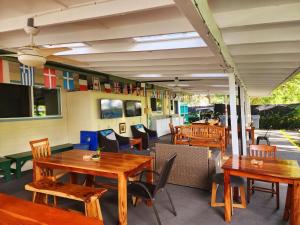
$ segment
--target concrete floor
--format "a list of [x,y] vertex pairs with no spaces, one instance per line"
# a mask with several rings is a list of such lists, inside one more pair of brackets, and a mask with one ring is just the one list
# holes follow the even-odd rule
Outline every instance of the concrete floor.
[[[173,198],[178,215],[176,217],[170,212],[171,208],[167,199],[164,193],[160,194],[157,199],[157,205],[162,221],[164,225],[223,225],[227,224],[223,219],[223,207],[213,208],[209,207],[210,197],[209,192],[198,189],[174,185],[168,185],[168,188]],[[281,197],[281,208],[275,211],[275,198],[271,198],[270,194],[258,192],[253,195],[250,203],[246,209],[234,209],[234,213],[231,224],[236,225],[278,225],[289,224],[282,220],[286,191],[286,185],[280,185]],[[278,157],[285,159],[294,159],[300,161],[300,149],[292,145],[287,138],[282,135],[279,131],[270,131],[270,143],[278,146]],[[153,210],[142,204],[134,208],[130,203],[128,206],[128,223],[131,225],[153,225],[157,224]],[[26,171],[21,179],[12,181],[7,183],[0,182],[0,191],[9,194],[25,199],[30,200],[32,195],[24,190],[24,185],[32,180],[32,171]],[[110,191],[104,195],[101,204],[105,225],[113,225],[117,224],[118,215],[117,208],[117,191]],[[83,210],[82,204],[72,201],[59,199],[59,205],[65,207],[69,207],[74,209]],[[292,132],[287,133],[295,139],[299,140],[299,133]],[[171,139],[167,136],[161,138],[161,142],[167,142]],[[222,201],[222,187],[219,190],[219,200]],[[256,131],[256,135],[264,135],[265,131]]]

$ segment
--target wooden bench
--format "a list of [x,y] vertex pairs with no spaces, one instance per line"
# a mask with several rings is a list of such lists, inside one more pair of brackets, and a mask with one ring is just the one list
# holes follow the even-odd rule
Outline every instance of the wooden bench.
[[11,171],[10,167],[11,161],[12,160],[4,158],[0,157],[0,174],[4,176],[5,181],[10,181],[11,179]]
[[223,154],[224,153],[225,153],[226,148],[225,127],[212,125],[205,125],[199,124],[197,125],[193,125],[191,126],[190,145],[195,146],[208,147],[212,147],[219,148]]
[[29,184],[25,185],[25,190],[33,192],[33,202],[36,203],[48,204],[48,195],[75,200],[78,201],[84,202],[85,206],[85,215],[89,217],[93,217],[98,219],[102,221],[103,220],[100,206],[99,199],[108,189],[90,187],[74,184],[67,183],[67,184],[50,180],[51,179],[41,179],[43,180],[36,181]]
[[43,205],[37,204],[17,198],[13,196],[2,194],[0,192],[0,216],[1,220],[0,224],[19,225],[42,225],[56,225],[60,224],[65,225],[69,224],[76,225],[103,225],[103,222],[97,219],[93,218],[89,218],[82,215],[78,213],[70,212],[60,209]]
[[[26,151],[28,152],[23,152],[5,156],[5,158],[9,159],[11,160],[11,164],[14,163],[16,164],[16,168],[11,168],[10,170],[15,174],[16,178],[20,178],[22,173],[21,169],[25,164],[27,161],[32,160],[32,151]],[[73,144],[62,144],[64,145],[59,145],[51,147],[51,151],[52,153],[53,154],[70,150],[74,149],[73,148]]]

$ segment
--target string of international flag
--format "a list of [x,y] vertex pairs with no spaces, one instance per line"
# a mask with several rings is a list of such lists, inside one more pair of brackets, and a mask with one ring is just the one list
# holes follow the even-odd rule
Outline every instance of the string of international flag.
[[[81,91],[92,90],[101,91],[100,77],[88,75],[75,74],[69,71],[62,71],[63,88],[69,91],[75,91],[77,90]],[[112,81],[108,82],[104,82],[103,85],[104,88],[103,91],[108,93],[125,94],[132,94],[140,96],[145,96],[146,86],[145,88],[145,83],[138,83],[134,84],[130,83],[124,83],[117,81]],[[21,85],[31,86],[35,86],[35,78],[36,68],[32,67],[21,64],[19,65],[20,77],[20,81]],[[44,85],[46,88],[53,89],[57,87],[58,74],[56,69],[52,68],[45,67],[43,70],[43,75]],[[8,61],[0,59],[0,83],[10,83],[10,74]]]

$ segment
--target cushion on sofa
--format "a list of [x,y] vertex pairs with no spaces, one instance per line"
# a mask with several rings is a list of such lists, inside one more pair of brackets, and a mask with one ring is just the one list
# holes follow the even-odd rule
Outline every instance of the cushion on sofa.
[[106,129],[108,130],[103,130],[99,131],[102,136],[106,136],[114,132],[110,129]]
[[109,133],[111,134],[106,135],[106,138],[110,140],[116,140],[116,136],[114,132]]

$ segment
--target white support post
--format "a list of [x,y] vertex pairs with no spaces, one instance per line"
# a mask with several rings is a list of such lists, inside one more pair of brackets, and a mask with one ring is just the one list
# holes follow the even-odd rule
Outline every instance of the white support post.
[[225,105],[225,118],[226,122],[225,120],[225,126],[228,127],[228,112],[227,108],[228,110],[227,104],[228,106],[228,97],[229,96],[225,95],[225,101],[224,99]]
[[235,79],[235,75],[231,73],[232,74],[228,74],[229,78],[229,89],[230,105],[230,109],[231,127],[231,133],[232,139],[231,137],[232,143],[232,154],[235,155],[239,155],[239,147],[238,136],[237,119],[236,100],[236,92]]
[[240,87],[240,103],[241,121],[241,139],[242,143],[243,155],[247,155],[247,146],[246,129],[245,108],[245,89],[242,87]]
[[249,126],[250,126],[251,122],[252,122],[251,119],[251,105],[250,98],[247,92],[245,94],[246,96],[245,101],[246,99],[245,103],[246,111],[246,125]]

